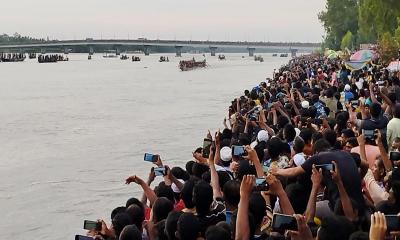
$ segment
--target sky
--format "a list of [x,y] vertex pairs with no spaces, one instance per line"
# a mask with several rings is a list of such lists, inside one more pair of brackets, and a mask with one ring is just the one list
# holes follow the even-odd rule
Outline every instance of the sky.
[[0,26],[0,34],[4,33],[11,34],[17,32],[21,34],[35,37],[55,39],[83,39],[87,38],[106,39],[135,39],[141,37],[152,39],[200,40],[247,41],[315,42],[321,42],[324,31],[322,26],[317,17],[318,13],[325,8],[325,0],[164,0],[27,0],[5,1],[1,3]]

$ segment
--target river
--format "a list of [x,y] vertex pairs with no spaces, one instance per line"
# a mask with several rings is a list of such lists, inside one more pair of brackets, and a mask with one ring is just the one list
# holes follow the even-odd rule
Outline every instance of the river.
[[90,62],[85,54],[69,54],[70,62],[41,64],[28,59],[21,63],[0,63],[0,205],[2,216],[0,223],[0,239],[21,239],[60,240],[73,239],[74,235],[84,233],[82,226],[85,219],[94,220],[102,218],[109,222],[111,209],[123,205],[130,196],[140,196],[141,191],[138,186],[124,184],[125,177],[134,174],[145,177],[151,165],[143,161],[144,152],[159,153],[166,164],[183,166],[186,161],[191,159],[191,151],[200,145],[209,128],[212,132],[223,127],[222,120],[227,115],[228,105],[233,98],[242,94],[244,89],[251,88],[272,74],[272,70],[287,62],[288,58],[273,57],[269,54],[263,54],[265,62],[260,63],[249,57],[242,58],[242,54],[226,54],[227,61],[219,61],[217,57],[207,56],[209,67],[192,71],[181,72],[177,66],[180,59],[188,59],[194,56],[199,60],[203,59],[202,55],[184,54],[182,58],[167,55],[171,62],[158,63],[159,55],[142,56],[142,62],[123,61],[118,59],[104,59],[101,54],[95,54]]

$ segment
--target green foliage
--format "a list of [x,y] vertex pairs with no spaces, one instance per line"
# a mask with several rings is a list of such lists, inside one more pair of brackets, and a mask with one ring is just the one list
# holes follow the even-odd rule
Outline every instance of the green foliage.
[[0,35],[0,44],[5,45],[9,44],[24,43],[32,43],[43,42],[46,40],[42,39],[37,39],[29,37],[23,36],[17,33],[14,33],[13,36],[8,36],[10,35],[4,34]]
[[343,50],[347,49],[345,48],[352,49],[353,47],[353,35],[349,30],[344,36],[342,39],[341,44],[341,49]]
[[398,17],[400,16],[400,0],[327,0],[326,10],[320,13],[318,17],[326,30],[325,45],[334,49],[338,49],[341,45],[344,35],[349,31],[354,34],[352,41],[357,44],[362,43],[374,43],[383,36],[383,34],[388,32],[392,35],[395,35],[398,40],[400,35],[400,34]]
[[378,50],[380,54],[382,62],[385,64],[389,63],[392,59],[396,59],[398,51],[399,45],[395,39],[391,34],[390,32],[385,32],[382,36],[379,41],[379,48]]

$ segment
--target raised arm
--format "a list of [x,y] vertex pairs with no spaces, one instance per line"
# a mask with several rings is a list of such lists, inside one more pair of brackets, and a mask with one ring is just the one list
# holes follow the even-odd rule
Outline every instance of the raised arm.
[[315,168],[314,164],[313,166],[311,179],[312,181],[312,189],[309,198],[306,211],[305,212],[306,221],[308,222],[312,222],[314,218],[316,210],[316,203],[318,191],[320,187],[322,180],[322,175],[321,168],[319,171]]
[[210,152],[208,162],[210,169],[211,180],[211,184],[213,191],[213,195],[214,199],[218,198],[222,198],[222,194],[220,188],[218,174],[215,167],[214,158],[214,150],[212,146],[210,149]]
[[249,201],[251,193],[252,190],[255,184],[255,177],[252,175],[245,175],[242,180],[240,188],[240,199],[238,207],[237,219],[236,224],[236,234],[235,239],[238,240],[246,240],[250,239],[250,227],[248,218],[249,210],[248,211],[249,205]]
[[331,171],[333,181],[335,182],[338,188],[339,193],[343,211],[346,217],[351,221],[352,221],[356,220],[357,216],[357,215],[354,210],[350,199],[344,187],[340,174],[340,170],[339,170],[336,162],[332,161],[335,167],[334,171]]
[[266,177],[266,179],[269,187],[269,191],[266,192],[268,193],[277,196],[279,199],[280,208],[284,214],[291,215],[295,214],[294,210],[286,193],[283,188],[281,183],[279,179],[277,179],[274,175],[270,174]]
[[257,173],[257,177],[259,178],[264,177],[265,174],[264,174],[260,161],[256,152],[256,151],[249,146],[246,146],[245,149],[247,153],[247,155],[243,157],[251,162],[252,162],[255,167]]
[[379,129],[375,130],[375,132],[377,137],[376,142],[376,143],[378,147],[380,152],[381,158],[384,164],[385,170],[388,171],[392,170],[393,166],[392,165],[392,161],[390,161],[389,157],[385,148],[382,141],[382,135]]
[[150,203],[152,207],[154,203],[157,199],[157,197],[154,191],[150,188],[148,184],[142,180],[142,179],[135,175],[131,176],[126,179],[126,184],[130,184],[130,183],[134,182],[142,187],[143,191],[147,198],[150,202]]

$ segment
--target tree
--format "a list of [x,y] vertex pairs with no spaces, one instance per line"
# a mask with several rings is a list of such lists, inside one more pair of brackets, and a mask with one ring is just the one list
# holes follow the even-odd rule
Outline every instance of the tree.
[[382,36],[379,41],[378,45],[378,49],[381,59],[382,63],[387,64],[393,59],[396,59],[397,57],[399,45],[396,40],[391,34],[390,32],[385,32]]
[[397,18],[398,24],[398,26],[396,30],[395,29],[395,33],[394,36],[398,44],[400,45],[400,17]]
[[327,0],[326,6],[326,10],[319,13],[318,18],[322,23],[324,27],[326,32],[325,41],[326,46],[332,49],[339,49],[341,45],[341,42],[345,34],[349,31],[355,34],[358,30],[358,0]]
[[344,50],[347,48],[349,49],[353,49],[353,34],[349,31],[347,31],[347,32],[342,39],[341,44],[341,49]]

